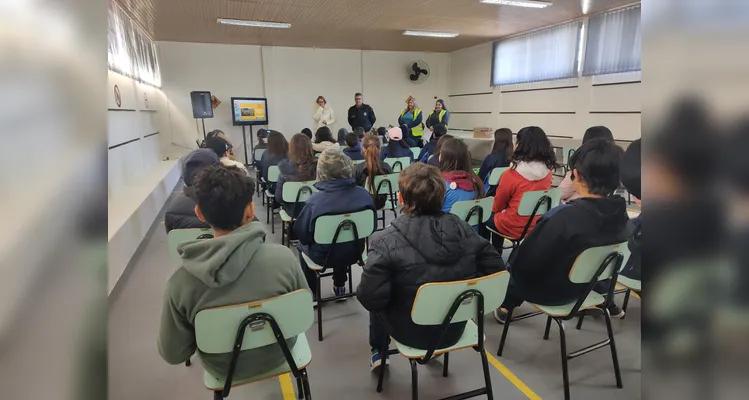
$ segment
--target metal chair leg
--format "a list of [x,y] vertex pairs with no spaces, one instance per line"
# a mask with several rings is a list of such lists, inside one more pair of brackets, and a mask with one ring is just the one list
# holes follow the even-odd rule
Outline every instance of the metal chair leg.
[[191,360],[189,359],[185,362],[185,366],[188,367],[192,366],[191,365]]
[[576,327],[577,330],[580,330],[582,326],[584,318],[584,314],[582,314],[578,317],[578,321]]
[[483,372],[487,391],[486,395],[488,400],[493,400],[493,392],[491,379],[490,374],[486,352],[485,348],[480,353],[482,361]]
[[614,338],[611,322],[611,319],[608,310],[604,310],[604,315],[606,323],[607,331],[610,343],[609,344],[611,350],[613,363],[617,386],[619,388],[623,387],[620,371],[618,359]]
[[321,278],[319,272],[315,272],[316,276],[317,285],[316,289],[318,306],[317,307],[318,331],[318,341],[323,341],[322,318],[322,309],[323,303],[321,293]]
[[348,279],[349,293],[353,293],[353,282],[352,269],[350,265],[347,268],[348,275]]
[[275,232],[275,214],[273,211],[273,207],[274,203],[271,199],[269,208],[271,217],[271,224],[272,234],[276,233]]
[[303,386],[301,372],[300,375],[296,377],[296,381],[298,397],[299,399],[303,399],[304,397],[304,390]]
[[562,362],[563,381],[564,387],[564,394],[565,400],[569,400],[570,398],[569,380],[568,371],[568,359],[566,345],[566,337],[565,333],[564,324],[562,320],[554,319],[557,323],[559,327],[560,337],[561,354]]
[[271,206],[269,203],[266,207],[266,224],[270,224],[270,222]]
[[498,350],[497,355],[501,357],[505,343],[509,328],[510,323],[512,318],[512,312],[513,314],[514,309],[508,309],[508,313],[506,318],[505,321],[504,327]]
[[548,316],[544,335],[543,339],[546,340],[548,340],[549,336],[552,318],[551,316]]
[[378,380],[377,391],[378,393],[382,392],[382,387],[384,379],[385,369],[389,355],[389,349],[388,338],[386,337],[384,342],[380,350],[380,354],[382,358],[379,372],[378,376]]
[[626,311],[627,307],[631,294],[631,289],[628,289],[625,293],[625,297],[623,302],[622,309],[625,313],[625,315],[620,319],[624,319],[626,316]]
[[302,379],[304,391],[305,400],[310,400],[312,399],[311,392],[309,384],[309,379],[307,370],[305,369],[301,370],[302,376],[303,374],[303,379]]
[[412,360],[409,360],[411,365],[412,379],[412,399],[414,400],[418,400],[418,376],[417,365],[418,365],[415,360],[411,359]]
[[223,400],[223,398],[222,391],[214,391],[214,400]]
[[449,353],[445,353],[444,355],[443,372],[443,377],[447,377],[448,375],[449,356]]

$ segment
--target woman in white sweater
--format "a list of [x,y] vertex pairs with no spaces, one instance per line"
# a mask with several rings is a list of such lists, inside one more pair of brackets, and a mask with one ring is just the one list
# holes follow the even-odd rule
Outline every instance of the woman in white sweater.
[[327,103],[326,99],[322,96],[318,96],[317,100],[312,112],[312,117],[314,121],[314,132],[321,127],[326,126],[332,129],[332,125],[336,122],[335,117],[333,110]]

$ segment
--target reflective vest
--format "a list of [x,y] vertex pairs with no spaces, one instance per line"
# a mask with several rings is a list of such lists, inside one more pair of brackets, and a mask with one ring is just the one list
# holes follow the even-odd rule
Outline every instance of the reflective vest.
[[[412,135],[415,137],[419,137],[423,136],[423,134],[424,124],[422,123],[415,127],[411,128]],[[413,113],[414,117],[413,117],[415,121],[422,110],[418,109],[414,109]],[[408,111],[408,109],[404,109],[404,110],[401,115],[401,119]]]
[[[441,110],[438,116],[438,120],[441,125],[443,118],[447,111],[448,110],[442,109],[444,110]],[[429,115],[427,118],[427,122],[430,119],[434,112],[434,109]]]

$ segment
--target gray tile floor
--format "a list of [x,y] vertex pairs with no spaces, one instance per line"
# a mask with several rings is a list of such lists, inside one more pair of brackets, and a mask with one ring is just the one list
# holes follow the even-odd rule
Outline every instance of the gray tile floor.
[[[167,365],[159,356],[156,345],[164,284],[178,266],[178,262],[169,258],[163,220],[160,216],[110,298],[109,321],[109,400],[150,399],[173,400],[212,399],[212,394],[202,386],[202,370],[196,356],[191,367]],[[323,315],[325,339],[321,342],[316,341],[316,324],[307,333],[314,357],[309,368],[312,396],[317,399],[410,399],[410,371],[408,362],[400,356],[393,356],[382,394],[375,393],[376,378],[368,368],[369,351],[367,339],[368,316],[366,312],[354,298],[345,302],[325,304]],[[548,342],[542,339],[546,319],[540,316],[514,323],[510,330],[503,357],[495,357],[502,329],[489,314],[486,319],[487,348],[498,363],[490,366],[495,397],[504,399],[543,398],[563,398],[559,339],[555,324]],[[613,321],[624,386],[622,390],[616,388],[610,352],[605,348],[569,361],[572,398],[580,399],[637,399],[641,398],[640,300],[631,298],[626,319]],[[434,399],[480,387],[483,381],[479,355],[472,350],[464,350],[451,354],[449,378],[442,378],[440,360],[419,368],[420,399]],[[573,351],[606,337],[604,319],[587,318],[581,331],[575,330],[572,323],[567,324],[568,350]],[[230,399],[284,399],[279,381],[275,378],[231,390]],[[280,223],[277,219],[276,233],[272,236],[268,227],[268,241],[280,243]],[[258,214],[264,222],[265,209],[258,203]],[[323,282],[323,291],[331,291],[330,280]],[[354,285],[359,282],[360,270],[355,268]]]

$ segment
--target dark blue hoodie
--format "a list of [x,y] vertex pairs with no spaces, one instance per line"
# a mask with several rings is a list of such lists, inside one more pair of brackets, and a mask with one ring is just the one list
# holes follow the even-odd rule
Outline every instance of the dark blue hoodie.
[[[375,211],[375,207],[371,196],[368,191],[356,185],[354,178],[345,178],[336,180],[316,182],[315,186],[319,191],[308,198],[294,225],[294,231],[298,239],[298,249],[303,252],[319,265],[323,265],[328,254],[331,250],[331,245],[319,245],[314,242],[314,225],[317,218],[324,215],[333,215],[360,211],[368,209]],[[329,265],[342,264],[350,265],[356,262],[359,256],[357,249],[364,250],[364,238],[357,245],[353,242],[337,244]]]
[[343,149],[343,153],[347,155],[351,160],[364,160],[364,157],[362,153],[361,148],[360,142],[359,141],[355,147],[347,147]]

